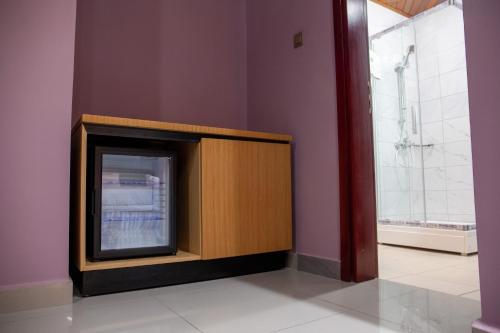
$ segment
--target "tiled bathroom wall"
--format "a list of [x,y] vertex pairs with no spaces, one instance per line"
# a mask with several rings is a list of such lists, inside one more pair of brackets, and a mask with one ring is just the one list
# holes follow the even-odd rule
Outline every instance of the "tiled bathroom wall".
[[455,6],[449,6],[415,21],[417,56],[423,144],[434,144],[432,148],[423,148],[423,164],[425,177],[426,205],[427,219],[463,222],[471,222],[475,221],[472,171],[472,167],[467,85],[467,79],[463,16],[463,12]]
[[[375,54],[371,64],[372,70],[377,67],[378,77],[372,76],[374,112],[378,210],[379,218],[419,220],[425,219],[464,222],[474,222],[474,203],[472,181],[472,171],[464,37],[462,11],[455,7],[449,6],[417,19],[411,23],[371,41],[371,48]],[[398,87],[395,67],[412,44],[416,46],[416,52],[409,57],[409,67],[405,71],[406,115],[402,133],[399,122]],[[412,147],[398,150],[396,146],[402,139],[407,138]],[[379,13],[371,15],[369,6],[369,25],[371,20],[373,25],[384,16]],[[419,148],[420,144],[433,146]],[[411,108],[417,117],[412,117]]]

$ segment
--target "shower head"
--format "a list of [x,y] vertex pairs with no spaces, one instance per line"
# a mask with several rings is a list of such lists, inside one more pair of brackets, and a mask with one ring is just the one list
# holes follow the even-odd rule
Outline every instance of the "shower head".
[[413,45],[408,46],[407,50],[400,64],[399,62],[395,68],[395,71],[398,72],[403,71],[408,65],[409,57],[411,54],[415,52],[415,45],[411,44]]
[[408,46],[406,54],[404,60],[406,61],[404,61],[406,64],[410,55],[411,54],[415,52],[415,45],[411,44],[413,45]]

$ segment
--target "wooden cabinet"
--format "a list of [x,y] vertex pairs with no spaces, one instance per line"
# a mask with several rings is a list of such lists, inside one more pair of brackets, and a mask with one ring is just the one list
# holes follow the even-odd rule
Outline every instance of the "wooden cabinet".
[[[288,135],[247,131],[192,125],[91,115],[83,115],[72,131],[70,258],[70,273],[82,295],[96,295],[105,293],[153,287],[225,277],[282,268],[285,264],[285,251],[292,248],[291,157],[291,148],[292,137]],[[87,240],[92,234],[87,218],[93,207],[91,192],[87,193],[92,172],[92,152],[96,145],[102,142],[120,146],[152,146],[177,153],[176,182],[176,227],[177,253],[172,255],[93,261],[87,256]]]
[[201,164],[202,184],[202,259],[221,258],[292,249],[291,184],[291,157],[290,144],[203,138],[201,142],[202,160]]
[[[71,227],[71,256],[74,267],[81,272],[215,259],[288,250],[292,248],[291,157],[291,145],[292,137],[288,135],[247,131],[181,124],[91,115],[83,115],[72,131],[71,203],[72,220]],[[151,140],[167,149],[178,153],[176,219],[177,255],[98,261],[90,261],[87,257],[87,212],[92,205],[87,202],[87,161],[89,145],[97,138],[104,136],[138,140]]]

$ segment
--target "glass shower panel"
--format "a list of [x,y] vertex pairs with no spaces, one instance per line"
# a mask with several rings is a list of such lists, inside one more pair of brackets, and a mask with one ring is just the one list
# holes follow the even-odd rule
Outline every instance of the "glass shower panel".
[[451,5],[435,10],[413,22],[416,30],[419,82],[422,93],[420,100],[422,109],[423,137],[423,159],[425,186],[426,220],[452,223],[475,223],[470,127],[469,120],[467,76],[463,15],[462,9]]
[[446,2],[409,19],[402,19],[381,31],[384,22],[375,20],[370,31],[380,31],[370,35],[370,67],[371,75],[377,197],[377,215],[379,224],[414,226],[452,226],[449,228],[473,227],[475,220],[468,98],[467,75],[463,15],[461,6],[454,6],[452,2]]
[[399,220],[408,221],[425,219],[425,205],[423,195],[423,182],[422,155],[419,147],[421,143],[418,76],[416,57],[415,36],[414,27],[411,23],[371,38],[370,47],[372,94],[374,108],[373,117],[375,138],[377,193],[378,220]]

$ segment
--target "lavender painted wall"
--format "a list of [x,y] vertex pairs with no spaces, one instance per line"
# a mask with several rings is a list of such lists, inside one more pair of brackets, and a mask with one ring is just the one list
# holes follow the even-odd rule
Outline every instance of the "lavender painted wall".
[[78,1],[73,122],[82,113],[87,113],[239,128],[246,128],[246,0],[85,0]]
[[69,176],[70,133],[76,0],[1,0],[0,5],[0,113],[0,150],[2,154],[0,166],[0,182],[2,189],[0,196],[0,288],[10,285],[53,280],[67,279],[68,250]]
[[[248,24],[247,29],[248,51],[248,129],[290,133],[294,136],[295,228],[295,245],[297,252],[336,260],[340,259],[339,228],[338,159],[335,84],[333,45],[333,25],[331,0],[252,0],[247,3]],[[302,48],[294,49],[292,43],[293,34],[299,31],[303,32],[304,44]]]
[[495,327],[500,333],[500,261],[498,257],[500,250],[500,221],[498,207],[500,200],[500,154],[497,147],[499,139],[500,123],[500,106],[499,102],[500,82],[500,39],[498,35],[500,31],[500,0],[466,0],[464,4],[464,17],[467,58],[472,147],[473,160],[476,214],[479,252],[479,263],[481,292],[482,318],[480,323]]

